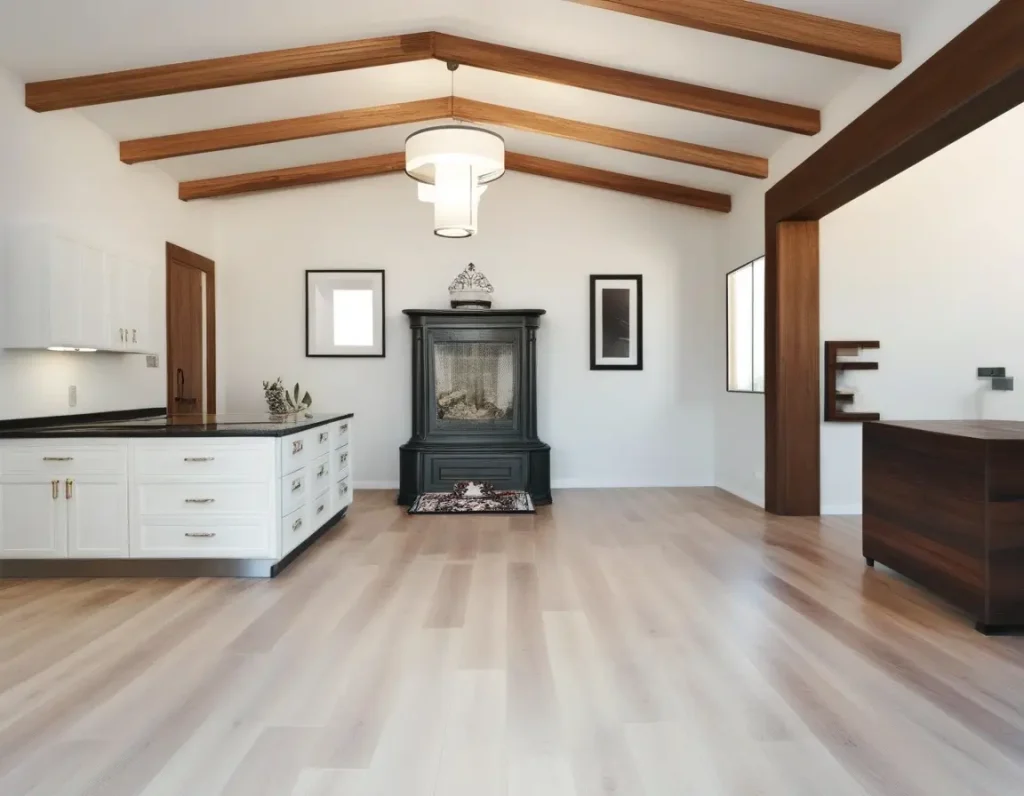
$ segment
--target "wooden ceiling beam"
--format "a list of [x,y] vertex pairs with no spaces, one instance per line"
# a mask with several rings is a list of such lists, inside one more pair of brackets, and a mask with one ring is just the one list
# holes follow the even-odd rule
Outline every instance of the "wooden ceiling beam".
[[755,178],[768,178],[770,162],[765,158],[577,121],[455,97],[452,110],[455,118],[479,124],[492,124],[630,152]]
[[874,67],[891,69],[902,63],[902,39],[898,33],[867,26],[744,0],[572,0],[576,3],[643,17],[686,27]]
[[267,81],[430,59],[433,54],[433,34],[428,32],[393,36],[248,54],[31,83],[25,86],[26,106],[37,111],[49,111]]
[[124,141],[120,143],[121,160],[126,163],[137,163],[184,156],[378,128],[388,126],[450,118],[452,114],[452,105],[450,96],[425,100],[363,108],[302,117]]
[[[404,171],[405,153],[391,153],[376,156],[183,182],[179,184],[179,199],[186,200],[221,197],[291,187],[319,184]],[[507,169],[661,200],[726,213],[731,210],[731,196],[723,194],[516,153],[505,153]]]
[[820,112],[814,109],[563,58],[444,34],[427,32],[212,59],[26,84],[26,105],[33,110],[47,111],[129,100],[434,58],[499,72],[552,82],[811,136],[821,130]]
[[821,130],[820,112],[814,109],[568,59],[440,33],[434,33],[434,57],[440,60],[575,87],[806,135],[814,135]]

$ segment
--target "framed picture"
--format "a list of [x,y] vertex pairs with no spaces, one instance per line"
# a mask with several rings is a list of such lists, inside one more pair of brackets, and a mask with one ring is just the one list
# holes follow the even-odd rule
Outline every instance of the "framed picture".
[[306,282],[306,357],[385,357],[385,279],[383,270],[307,270],[305,274]]
[[643,370],[643,314],[642,275],[591,275],[590,281],[590,370]]

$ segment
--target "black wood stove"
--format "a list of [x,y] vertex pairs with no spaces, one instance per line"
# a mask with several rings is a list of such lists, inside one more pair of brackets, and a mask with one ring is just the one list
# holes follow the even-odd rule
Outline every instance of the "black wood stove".
[[536,504],[550,504],[550,446],[540,441],[537,434],[536,339],[543,310],[459,310],[404,310],[411,322],[413,352],[412,405],[412,439],[400,448],[400,504],[409,505],[423,492],[450,491],[456,482],[467,480],[490,482],[497,488],[528,490]]

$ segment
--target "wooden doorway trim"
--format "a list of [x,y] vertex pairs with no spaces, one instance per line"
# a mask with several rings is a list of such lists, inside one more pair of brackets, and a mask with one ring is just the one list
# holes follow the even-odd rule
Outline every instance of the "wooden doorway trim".
[[781,515],[812,516],[820,514],[820,355],[818,230],[815,222],[1024,102],[1024,0],[1002,0],[766,193],[766,362],[765,439],[766,511]]
[[167,241],[165,271],[167,342],[167,400],[168,412],[171,411],[174,393],[173,375],[169,365],[171,360],[172,337],[169,332],[171,313],[170,264],[172,260],[188,265],[202,271],[207,275],[206,286],[206,341],[206,405],[208,414],[215,414],[217,410],[216,395],[216,294],[215,265],[214,261]]

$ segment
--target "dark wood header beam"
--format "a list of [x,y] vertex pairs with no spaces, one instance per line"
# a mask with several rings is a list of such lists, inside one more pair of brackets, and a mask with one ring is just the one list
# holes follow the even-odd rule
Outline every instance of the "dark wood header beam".
[[1024,102],[1024,0],[1002,0],[770,190],[766,196],[766,509],[781,515],[815,515],[820,513],[820,336],[818,290],[817,221],[1011,109]]
[[744,0],[572,0],[577,3],[647,18],[682,26],[869,66],[892,69],[902,62],[902,41],[899,33]]
[[765,158],[577,121],[455,97],[453,108],[455,118],[479,124],[498,125],[616,149],[697,166],[719,170],[754,178],[767,178],[769,171],[769,161]]
[[26,105],[39,112],[128,100],[434,58],[490,70],[558,83],[754,124],[810,135],[820,132],[820,113],[813,109],[567,59],[439,33],[419,33],[213,59],[26,84]]
[[417,33],[233,56],[32,83],[25,86],[26,106],[37,111],[48,111],[209,89],[430,59],[433,54],[433,33]]
[[[179,198],[185,201],[338,181],[404,171],[405,153],[392,153],[382,155],[289,168],[183,182],[179,186]],[[732,199],[728,195],[545,159],[514,153],[506,153],[506,167],[511,170],[548,177],[720,212],[730,212]]]
[[446,97],[356,109],[302,117],[124,141],[120,145],[121,160],[126,163],[136,163],[335,134],[378,128],[387,126],[449,118],[452,114],[451,99]]
[[627,71],[445,34],[436,33],[434,37],[434,53],[436,58],[479,68],[571,86],[807,135],[814,135],[821,130],[820,112],[813,109]]

